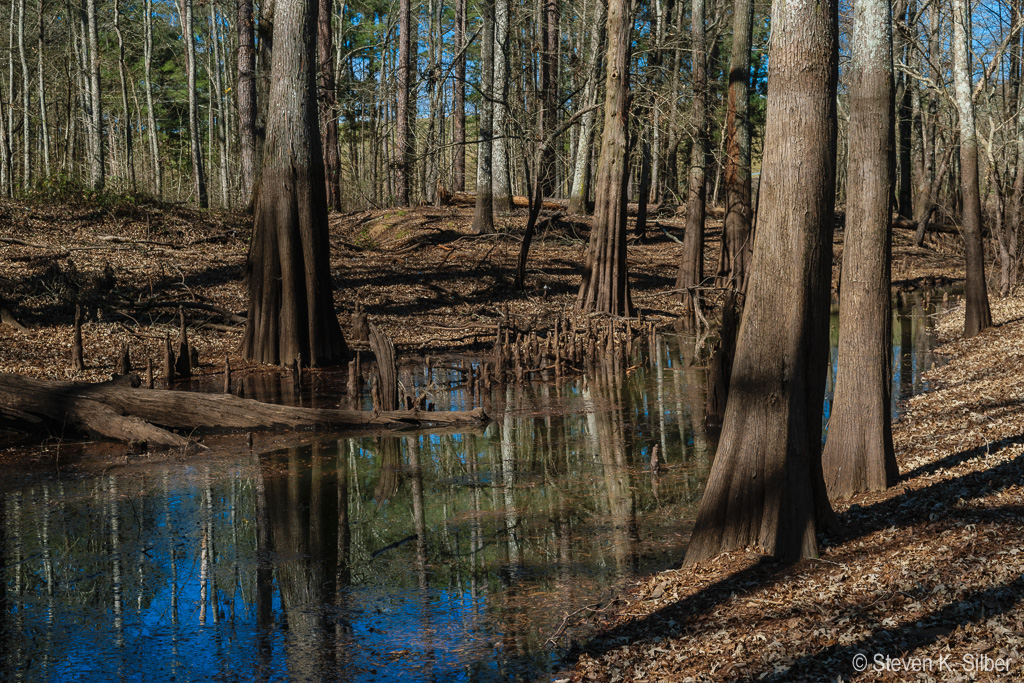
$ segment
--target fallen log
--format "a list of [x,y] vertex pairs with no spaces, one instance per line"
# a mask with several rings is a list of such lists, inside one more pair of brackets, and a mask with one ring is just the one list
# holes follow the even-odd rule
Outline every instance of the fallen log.
[[24,431],[46,430],[60,434],[67,430],[123,441],[144,441],[149,444],[174,447],[187,445],[188,438],[171,430],[247,431],[328,427],[339,430],[364,430],[370,428],[475,425],[487,424],[491,419],[480,408],[470,411],[439,411],[401,410],[373,412],[342,409],[317,409],[268,404],[227,394],[213,394],[141,388],[139,376],[131,375],[100,383],[66,382],[42,380],[0,372],[0,427]]
[[[454,205],[476,205],[476,194],[467,192],[458,191],[452,194],[448,202]],[[553,210],[560,210],[564,211],[568,205],[568,200],[549,199],[544,200],[542,204],[542,209]],[[530,202],[526,196],[520,196],[516,195],[511,197],[511,205],[517,208],[530,208]]]
[[[929,223],[927,227],[927,232],[933,232],[960,235],[961,232],[957,225],[945,223]],[[897,229],[910,230],[917,230],[918,224],[914,221],[909,219],[896,217],[892,221],[892,227]]]

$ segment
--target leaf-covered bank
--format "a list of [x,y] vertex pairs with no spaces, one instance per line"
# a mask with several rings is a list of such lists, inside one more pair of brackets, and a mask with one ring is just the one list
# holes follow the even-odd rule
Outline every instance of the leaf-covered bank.
[[993,300],[995,327],[969,340],[955,339],[963,327],[963,307],[951,312],[939,325],[951,361],[927,374],[933,390],[913,398],[893,431],[902,478],[891,490],[836,505],[841,531],[826,538],[820,558],[788,566],[763,561],[755,554],[734,553],[694,567],[662,572],[636,584],[599,626],[599,634],[579,647],[567,677],[577,681],[657,680],[688,681],[773,681],[922,680],[1024,680],[1024,389],[1019,376],[1024,363],[1024,298]]

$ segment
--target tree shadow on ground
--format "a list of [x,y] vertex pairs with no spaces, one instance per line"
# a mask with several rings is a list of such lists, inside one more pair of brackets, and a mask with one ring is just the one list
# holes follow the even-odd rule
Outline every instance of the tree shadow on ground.
[[[822,547],[837,547],[874,532],[893,527],[908,527],[927,522],[937,522],[949,518],[957,518],[996,521],[1021,512],[1019,507],[979,511],[955,509],[954,503],[989,495],[1017,485],[1024,479],[1024,453],[1013,459],[990,468],[942,481],[863,507],[856,505],[837,515],[841,531],[823,539]],[[687,628],[689,617],[707,612],[737,594],[771,586],[806,572],[809,566],[808,561],[785,565],[766,557],[756,564],[728,575],[690,596],[661,608],[647,616],[623,623],[597,634],[584,644],[570,651],[562,660],[566,667],[572,667],[584,653],[595,658],[623,645],[650,642],[654,639],[677,634]],[[980,455],[975,448],[948,457],[943,461],[953,464],[964,462]],[[956,617],[954,605],[936,612],[936,621],[948,621]],[[1013,596],[1013,603],[1004,607],[1004,611],[1016,603],[1023,578],[1004,588]],[[1024,442],[1024,433],[1002,440],[996,450]],[[996,588],[977,592],[981,598],[1002,595]],[[866,646],[860,645],[842,650],[850,658],[856,652],[865,650]],[[912,473],[915,477],[933,470],[920,468]],[[909,637],[914,627],[908,624],[905,628]],[[778,680],[791,680],[792,677],[781,676]]]
[[[152,307],[153,300],[193,300],[195,288],[215,287],[242,280],[244,268],[236,264],[220,264],[190,273],[178,273],[166,272],[152,275],[146,283],[129,283],[115,271],[80,270],[72,263],[61,265],[57,259],[22,278],[6,283],[4,287],[10,303],[16,304],[19,319],[26,325],[32,326],[73,323],[76,306],[81,306],[87,320],[96,319],[98,310],[124,315],[137,322],[145,314],[150,314],[150,325],[158,318],[170,321],[177,315],[175,307]],[[215,313],[206,317],[219,318]]]
[[[818,652],[800,657],[788,667],[780,668],[765,676],[763,672],[741,680],[751,683],[758,681],[835,680],[838,675],[845,681],[861,676],[877,676],[886,672],[885,658],[901,658],[909,664],[914,656],[906,654],[932,644],[952,633],[956,628],[996,614],[1002,614],[1014,608],[1024,595],[1024,574],[1006,584],[969,592],[962,598],[930,613],[926,617],[909,620],[895,628],[876,631],[867,637],[847,645],[834,645]],[[920,659],[925,673],[936,674],[940,679],[945,677],[954,678],[968,670],[965,657],[982,654],[980,647],[977,652],[944,653],[933,657],[921,655]]]

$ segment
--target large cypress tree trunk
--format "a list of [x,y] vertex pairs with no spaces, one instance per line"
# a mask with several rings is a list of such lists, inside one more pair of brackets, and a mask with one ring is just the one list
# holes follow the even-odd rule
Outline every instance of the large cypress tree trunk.
[[340,161],[338,143],[338,114],[336,106],[335,78],[333,56],[333,35],[332,18],[333,0],[319,0],[319,18],[317,35],[320,112],[322,128],[326,191],[328,207],[338,210],[341,202],[340,181]]
[[856,0],[851,44],[849,148],[849,184],[842,275],[838,369],[826,444],[822,455],[825,483],[831,499],[846,498],[864,491],[881,491],[894,483],[898,475],[891,434],[891,320],[890,266],[891,246],[891,187],[893,172],[893,120],[892,25],[889,0]]
[[254,229],[247,266],[249,297],[248,317],[242,344],[244,357],[271,364],[288,364],[300,359],[304,363],[318,365],[337,363],[348,353],[334,310],[329,259],[326,200],[316,92],[316,33],[318,5],[307,0],[277,0],[275,11],[274,47],[262,172],[255,205]]
[[718,286],[731,288],[742,293],[746,290],[748,260],[752,249],[751,223],[752,219],[751,193],[749,95],[750,60],[753,20],[753,0],[737,0],[734,4],[734,17],[732,47],[730,62],[726,124],[726,152],[724,172],[726,199],[726,209],[718,271]]
[[633,308],[628,287],[626,237],[627,233],[628,127],[629,74],[631,38],[631,14],[626,0],[609,0],[607,20],[606,87],[604,129],[597,174],[594,222],[585,259],[583,277],[576,304],[578,309],[628,316],[632,314]]
[[240,194],[241,205],[251,210],[254,184],[257,173],[256,164],[257,157],[256,144],[256,87],[255,74],[256,60],[253,5],[252,0],[237,0],[238,50],[237,101],[239,128]]
[[992,324],[984,273],[984,252],[981,225],[981,206],[978,171],[978,142],[975,127],[969,52],[970,34],[970,17],[968,3],[964,0],[953,0],[954,37],[953,42],[954,63],[953,67],[955,98],[959,116],[960,142],[960,176],[963,207],[962,220],[966,259],[966,303],[964,336],[970,338]]
[[691,132],[692,142],[685,230],[683,241],[682,258],[676,281],[676,288],[682,290],[681,297],[684,307],[684,315],[693,317],[698,295],[696,289],[703,281],[703,264],[706,185],[705,179],[707,116],[707,81],[704,16],[704,0],[693,0],[691,14],[692,67],[693,85]]
[[745,308],[739,333],[721,439],[686,556],[689,564],[725,551],[751,546],[785,561],[817,554],[816,530],[831,517],[821,469],[821,421],[827,363],[829,306],[836,148],[836,96],[838,25],[836,2],[827,0],[819,3],[775,2],[772,8],[772,38],[760,215]]

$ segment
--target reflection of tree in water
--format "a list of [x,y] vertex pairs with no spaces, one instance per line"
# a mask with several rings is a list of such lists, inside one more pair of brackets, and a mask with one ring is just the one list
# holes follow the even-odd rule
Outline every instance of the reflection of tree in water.
[[[341,642],[347,635],[331,617],[325,606],[345,602],[338,591],[349,578],[348,555],[349,532],[348,528],[347,465],[341,466],[344,456],[339,450],[337,441],[313,446],[308,463],[299,449],[290,449],[283,457],[286,471],[278,476],[271,472],[271,457],[261,458],[260,467],[266,505],[257,504],[257,523],[266,522],[268,549],[276,559],[274,565],[281,604],[280,618],[291,636],[286,640],[289,674],[296,678],[318,677],[325,668],[332,669],[348,656]],[[264,585],[257,590],[268,600],[273,587]],[[265,571],[258,581],[269,582],[270,578]],[[337,469],[337,477],[328,476],[331,469]],[[258,530],[256,538],[263,539],[262,530]]]
[[374,500],[380,505],[394,498],[398,492],[402,482],[402,473],[403,467],[401,451],[401,440],[397,437],[381,437],[376,440],[375,449],[380,457],[381,463],[378,481],[374,493]]
[[592,447],[596,447],[597,454],[603,467],[603,481],[612,538],[612,552],[620,572],[633,572],[636,566],[638,534],[635,503],[627,453],[628,446],[625,431],[626,425],[623,406],[622,373],[616,368],[604,366],[598,368],[589,382],[589,393],[594,404],[608,406],[605,410],[594,409],[588,415]]

